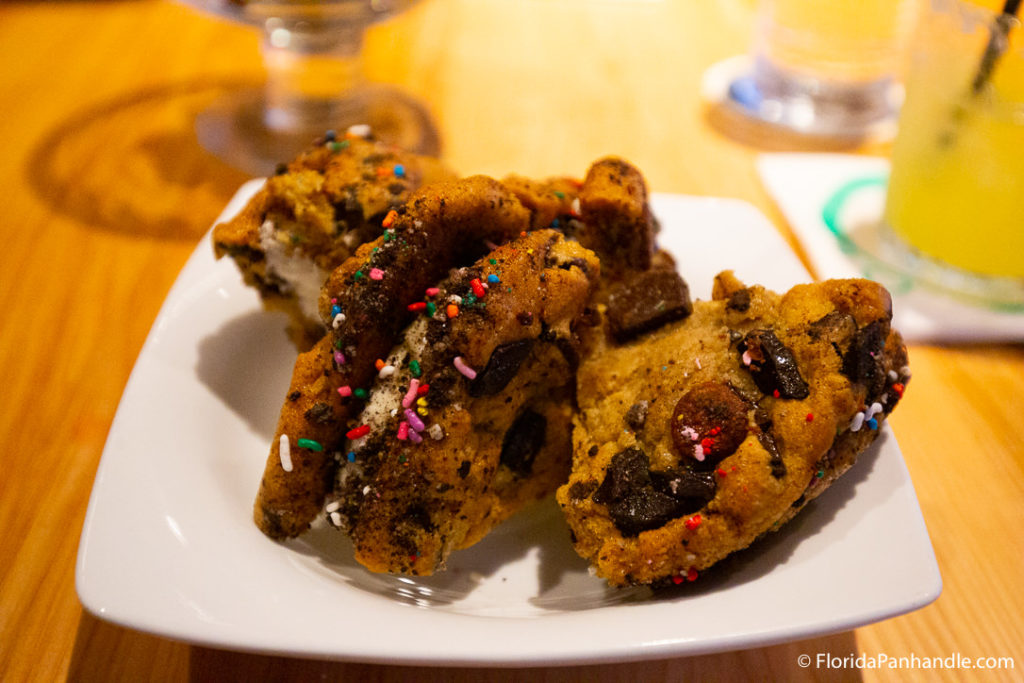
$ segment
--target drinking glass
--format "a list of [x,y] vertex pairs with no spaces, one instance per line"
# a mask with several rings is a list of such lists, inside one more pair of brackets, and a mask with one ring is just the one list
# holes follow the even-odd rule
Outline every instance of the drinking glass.
[[198,116],[196,126],[198,140],[207,149],[230,164],[255,175],[270,175],[279,163],[289,160],[327,130],[344,130],[354,125],[368,125],[376,137],[415,152],[436,155],[441,147],[437,130],[428,112],[419,102],[395,89],[364,82],[360,58],[364,32],[373,23],[393,16],[414,4],[415,0],[185,0],[188,4],[258,28],[261,32],[261,51],[268,78],[262,88],[231,92]]
[[[1024,307],[1024,33],[1017,21],[957,0],[932,0],[925,12],[914,44],[906,98],[894,147],[882,234],[889,259],[900,263],[922,280],[999,307]],[[997,59],[991,59],[994,34],[996,38]]]
[[901,101],[901,69],[908,37],[914,24],[918,0],[760,0],[749,69],[731,82],[727,100],[747,117],[794,133],[833,138],[863,138],[895,120]]

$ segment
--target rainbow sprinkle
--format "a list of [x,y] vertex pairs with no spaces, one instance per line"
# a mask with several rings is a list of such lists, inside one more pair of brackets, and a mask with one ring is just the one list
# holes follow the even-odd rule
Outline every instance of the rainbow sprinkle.
[[282,468],[285,472],[291,472],[293,468],[292,461],[290,455],[290,445],[288,436],[286,434],[282,434],[279,441],[279,457]]
[[420,432],[425,429],[425,425],[412,409],[406,407],[404,414],[409,424],[415,432]]
[[371,430],[370,426],[365,424],[357,427],[351,430],[346,433],[346,438],[353,440],[360,438],[367,435]]
[[476,378],[477,372],[465,363],[461,356],[456,356],[453,361],[453,364],[458,371],[469,379],[472,380]]
[[409,388],[401,403],[404,408],[410,408],[415,400],[420,384],[419,380],[414,378],[410,380]]

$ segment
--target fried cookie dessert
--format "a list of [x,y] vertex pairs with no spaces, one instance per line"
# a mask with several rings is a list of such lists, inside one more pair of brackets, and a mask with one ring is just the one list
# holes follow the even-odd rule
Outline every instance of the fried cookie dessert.
[[[436,303],[422,300],[423,293],[445,277],[450,269],[467,265],[488,251],[516,237],[553,226],[573,235],[582,247],[604,244],[591,230],[590,223],[606,229],[640,230],[634,239],[623,237],[613,243],[646,255],[652,248],[650,221],[640,224],[635,216],[651,216],[646,207],[646,188],[638,171],[619,159],[605,159],[594,164],[583,183],[564,179],[536,181],[512,177],[502,183],[482,176],[421,187],[404,205],[384,216],[381,237],[360,247],[355,254],[329,275],[320,294],[319,313],[327,334],[297,360],[287,399],[283,406],[255,506],[255,517],[258,527],[274,539],[290,538],[301,534],[316,516],[334,483],[337,464],[335,453],[348,454],[344,440],[351,439],[362,404],[340,394],[350,391],[358,399],[364,399],[377,371],[376,360],[387,358],[411,318]],[[585,278],[597,280],[597,269],[589,266]],[[610,219],[617,210],[626,217],[618,224]],[[586,307],[591,285],[579,303]],[[593,190],[595,185],[608,187],[605,192]],[[561,344],[563,351],[571,350],[572,344]]]
[[444,278],[451,267],[471,263],[489,250],[487,245],[507,242],[530,228],[530,213],[506,188],[493,179],[479,176],[427,186],[415,192],[407,203],[385,217],[382,236],[357,248],[356,253],[329,275],[320,293],[319,312],[327,332],[310,350],[298,355],[255,503],[254,516],[258,527],[271,538],[282,539],[300,535],[321,510],[326,495],[333,486],[337,464],[333,454],[342,450],[346,436],[362,407],[342,396],[345,387],[364,391],[378,374],[375,361],[386,357],[399,340],[400,334],[417,312],[408,306],[422,299],[424,291]]
[[[458,269],[410,306],[422,313],[406,330],[402,342],[378,363],[378,377],[352,430],[332,499],[325,508],[330,521],[351,535],[357,560],[371,571],[429,575],[442,568],[450,552],[476,543],[495,526],[531,502],[549,496],[567,478],[571,457],[571,425],[576,351],[574,329],[598,280],[600,266],[595,254],[553,230],[537,230],[495,249],[470,266]],[[346,389],[347,401],[361,403]]]
[[428,183],[455,178],[437,159],[406,152],[380,142],[350,133],[340,136],[330,133],[268,180],[236,217],[213,228],[215,256],[233,258],[247,285],[257,288],[266,309],[283,311],[289,316],[288,335],[300,350],[306,350],[322,337],[325,330],[318,314],[317,304],[320,290],[329,273],[351,256],[359,245],[377,238],[383,231],[382,222],[388,212],[403,205],[413,191]]
[[[577,379],[579,411],[575,421],[572,474],[557,493],[578,553],[590,561],[594,572],[612,585],[682,583],[784,523],[846,471],[878,434],[878,425],[898,403],[909,375],[906,350],[897,331],[891,330],[891,299],[883,287],[868,280],[837,280],[798,286],[780,296],[760,286],[745,286],[728,271],[716,277],[712,300],[691,304],[684,285],[672,270],[633,272],[600,309],[600,324],[589,333]],[[684,319],[663,323],[666,308],[674,308]]]

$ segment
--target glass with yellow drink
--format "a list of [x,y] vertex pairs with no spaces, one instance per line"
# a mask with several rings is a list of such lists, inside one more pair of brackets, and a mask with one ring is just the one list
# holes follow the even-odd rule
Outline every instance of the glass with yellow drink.
[[762,0],[759,6],[759,30],[755,50],[759,59],[769,63],[775,69],[788,74],[832,83],[863,84],[891,78],[898,67],[901,54],[913,27],[916,5],[915,0],[832,0],[828,2],[810,0]]
[[932,0],[922,16],[907,82],[907,93],[894,146],[885,213],[885,225],[901,242],[896,246],[908,246],[917,271],[923,278],[988,299],[994,303],[1024,304],[1024,32],[1019,25],[1010,26],[1009,39],[987,75],[978,76],[991,37],[996,13],[956,0]]
[[753,63],[749,75],[737,79],[730,88],[730,99],[759,119],[796,132],[829,137],[863,137],[881,122],[894,120],[899,106],[902,63],[919,0],[760,0],[752,53]]

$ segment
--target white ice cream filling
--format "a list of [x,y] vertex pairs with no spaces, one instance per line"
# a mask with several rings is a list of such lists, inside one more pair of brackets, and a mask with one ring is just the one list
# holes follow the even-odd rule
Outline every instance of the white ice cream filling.
[[317,265],[315,261],[298,249],[287,249],[288,234],[277,230],[273,220],[267,218],[259,229],[260,245],[265,254],[267,273],[285,283],[284,289],[286,293],[294,294],[303,315],[312,321],[320,322],[318,305],[319,294],[322,286],[329,274]]

